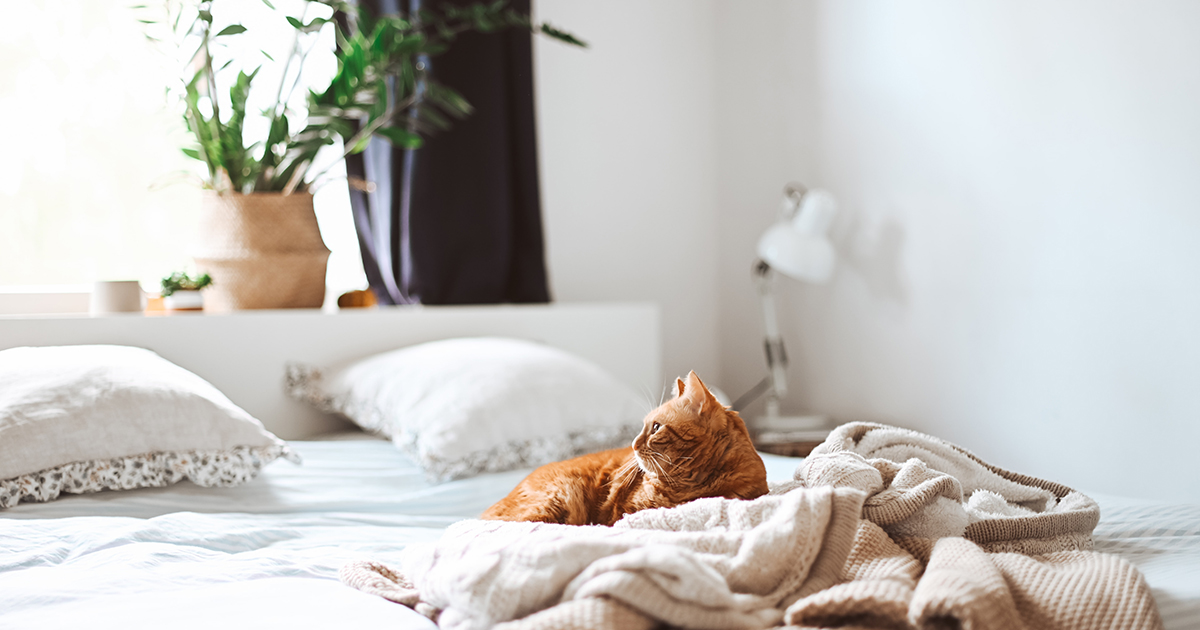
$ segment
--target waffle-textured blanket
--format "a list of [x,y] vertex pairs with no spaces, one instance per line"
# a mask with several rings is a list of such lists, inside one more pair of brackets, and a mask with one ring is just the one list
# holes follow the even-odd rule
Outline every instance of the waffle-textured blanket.
[[884,425],[853,423],[839,427],[796,471],[794,481],[774,487],[769,495],[750,501],[703,499],[670,509],[649,510],[629,515],[612,527],[467,520],[450,527],[438,543],[407,548],[398,567],[367,561],[346,565],[341,576],[347,584],[417,609],[448,629],[652,628],[661,625],[702,629],[768,628],[772,626],[1001,629],[1066,628],[1161,629],[1155,604],[1139,572],[1123,559],[1090,551],[1090,534],[1100,515],[1093,500],[1061,485],[995,468],[957,446],[931,436]]

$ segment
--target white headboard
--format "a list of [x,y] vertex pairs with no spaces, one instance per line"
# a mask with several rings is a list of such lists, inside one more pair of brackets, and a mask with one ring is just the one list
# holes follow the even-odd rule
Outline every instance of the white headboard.
[[344,426],[336,420],[286,396],[283,389],[284,367],[288,360],[330,365],[417,343],[453,337],[499,335],[540,341],[589,359],[655,401],[662,386],[659,311],[655,304],[578,303],[574,304],[443,307],[387,307],[326,313],[312,310],[244,311],[226,315],[187,314],[149,318],[138,314],[97,317],[75,316],[0,316],[0,350],[18,346],[120,344],[147,348],[203,377],[285,439],[303,439]]

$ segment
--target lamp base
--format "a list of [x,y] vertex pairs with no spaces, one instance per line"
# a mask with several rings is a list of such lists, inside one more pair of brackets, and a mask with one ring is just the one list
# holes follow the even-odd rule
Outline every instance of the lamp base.
[[761,433],[767,431],[785,433],[809,431],[828,429],[828,418],[823,415],[785,416],[772,416],[768,415],[756,417],[752,428]]

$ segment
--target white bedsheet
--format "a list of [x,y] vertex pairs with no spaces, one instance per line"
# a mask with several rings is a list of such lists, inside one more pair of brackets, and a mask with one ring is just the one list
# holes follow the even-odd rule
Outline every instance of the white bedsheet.
[[[256,480],[235,489],[204,489],[185,482],[166,488],[67,496],[47,504],[25,504],[0,512],[0,629],[109,628],[335,628],[366,622],[389,628],[435,628],[431,622],[407,608],[345,587],[337,581],[337,570],[350,559],[393,559],[408,544],[436,539],[449,523],[476,516],[506,493],[529,471],[514,471],[435,485],[426,483],[417,467],[386,441],[293,442],[305,461],[303,467],[280,461],[268,465]],[[1103,515],[1096,534],[1097,550],[1123,554],[1143,570],[1159,602],[1168,630],[1200,626],[1200,506],[1174,506],[1098,495]],[[766,455],[769,480],[789,480],[798,460]]]
[[[253,482],[230,489],[202,488],[186,482],[163,488],[67,496],[51,503],[26,503],[0,513],[0,629],[78,628],[84,621],[87,628],[328,628],[365,622],[391,628],[434,628],[433,623],[409,609],[343,586],[336,573],[348,560],[367,558],[391,559],[408,543],[435,540],[449,523],[476,516],[505,494],[530,471],[521,470],[432,485],[426,482],[417,466],[384,440],[292,442],[305,461],[300,467],[281,460],[270,464]],[[769,465],[779,479],[789,478],[796,460],[769,456]]]
[[434,627],[429,621],[409,610],[377,598],[352,593],[335,579],[339,568],[350,559],[375,556],[388,557],[408,543],[437,539],[442,529],[406,526],[404,520],[374,517],[375,523],[337,516],[222,514],[206,515],[187,512],[142,519],[122,517],[79,517],[63,519],[11,521],[3,524],[4,551],[0,558],[0,628],[78,628],[84,620],[88,628],[214,627],[301,628],[338,627],[342,622],[371,620],[402,628]]
[[385,441],[292,443],[305,459],[303,467],[277,460],[245,486],[225,489],[202,488],[187,482],[164,488],[70,496],[51,503],[20,505],[0,514],[0,628],[77,628],[85,619],[89,628],[275,628],[331,628],[349,622],[377,622],[391,628],[434,628],[430,621],[406,608],[352,590],[337,582],[337,571],[347,560],[371,556],[390,557],[409,543],[436,539],[446,525],[487,508],[489,497],[508,491],[520,472],[433,486],[424,482],[419,469]]
[[1095,494],[1095,498],[1102,508],[1101,520],[1094,533],[1096,551],[1119,555],[1133,563],[1142,572],[1151,588],[1166,628],[1170,630],[1200,629],[1200,504],[1169,505],[1161,502]]
[[458,519],[476,516],[506,493],[529,471],[511,471],[436,485],[426,483],[418,466],[387,441],[372,439],[357,440],[290,442],[304,460],[301,466],[279,459],[265,467],[257,478],[246,484],[231,488],[203,488],[186,481],[169,487],[78,495],[66,495],[50,503],[23,503],[0,514],[0,518],[58,518],[74,516],[129,516],[145,518],[182,511],[209,513],[231,512],[304,514],[338,512],[400,514],[431,517],[430,526],[443,526]]

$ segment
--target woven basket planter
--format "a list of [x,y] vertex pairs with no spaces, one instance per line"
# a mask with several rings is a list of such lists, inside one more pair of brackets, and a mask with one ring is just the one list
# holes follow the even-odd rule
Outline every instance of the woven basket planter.
[[202,204],[202,215],[197,249],[193,255],[198,271],[212,275],[213,285],[204,291],[204,311],[209,312],[225,312],[243,309],[320,308],[324,301],[327,263],[330,252],[321,238],[310,193],[296,193],[285,196],[279,193],[225,194],[206,192]]

